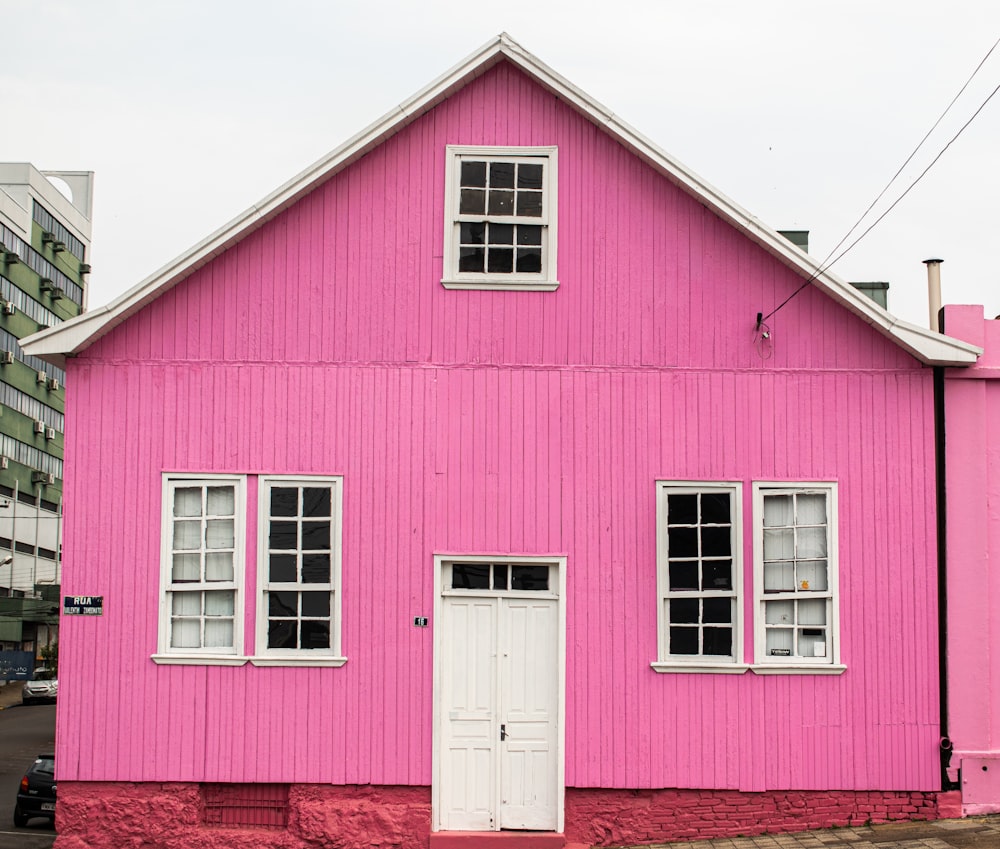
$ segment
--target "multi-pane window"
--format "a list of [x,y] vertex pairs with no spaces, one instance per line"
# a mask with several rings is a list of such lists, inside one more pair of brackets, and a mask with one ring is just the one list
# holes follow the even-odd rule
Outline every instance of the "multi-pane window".
[[757,587],[756,636],[758,663],[835,664],[837,610],[835,533],[836,525],[835,485],[831,484],[807,485],[755,484],[756,579]]
[[696,663],[700,664],[733,663],[739,659],[739,590],[740,586],[739,487],[733,484],[661,483],[658,489],[658,514],[659,658],[661,663]]
[[338,619],[337,588],[339,569],[339,488],[337,479],[268,479],[263,482],[260,493],[262,540],[260,562],[259,652],[333,654],[337,653]]
[[240,613],[238,603],[242,554],[240,529],[242,525],[242,482],[237,479],[218,478],[201,480],[178,479],[167,482],[165,504],[165,585],[164,602],[167,609],[162,625],[165,630],[160,640],[167,651],[231,654],[237,652]]
[[444,284],[453,287],[518,288],[555,288],[555,213],[556,205],[555,184],[556,148],[493,148],[449,147]]

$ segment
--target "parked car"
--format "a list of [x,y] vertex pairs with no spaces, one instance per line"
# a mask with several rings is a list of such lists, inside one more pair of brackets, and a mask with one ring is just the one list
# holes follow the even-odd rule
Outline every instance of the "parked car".
[[24,827],[30,819],[38,817],[48,818],[54,825],[56,798],[56,786],[54,772],[54,754],[40,754],[26,772],[20,783],[13,815],[14,826]]
[[54,671],[46,668],[35,669],[33,680],[25,682],[22,691],[22,704],[26,705],[38,702],[56,702],[58,690],[58,681]]

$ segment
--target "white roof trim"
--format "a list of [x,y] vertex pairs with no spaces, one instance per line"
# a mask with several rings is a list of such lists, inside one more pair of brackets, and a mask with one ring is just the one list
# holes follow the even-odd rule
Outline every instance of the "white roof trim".
[[[793,269],[809,277],[819,271],[820,264],[684,166],[577,87],[530,54],[505,33],[494,38],[455,67],[167,265],[108,304],[20,340],[25,352],[63,366],[65,357],[83,351],[102,336],[327,179],[399,131],[452,93],[505,58],[578,110],[684,190],[695,197]],[[933,365],[965,365],[974,363],[983,350],[975,346],[901,321],[830,272],[821,272],[813,284],[921,361]]]

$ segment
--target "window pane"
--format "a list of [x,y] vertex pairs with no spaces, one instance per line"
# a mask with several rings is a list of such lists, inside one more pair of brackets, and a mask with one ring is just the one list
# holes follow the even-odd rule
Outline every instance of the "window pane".
[[671,561],[669,564],[669,587],[671,591],[682,590],[698,590],[698,566],[697,561]]
[[799,632],[798,649],[799,655],[805,657],[826,657],[827,652],[826,649],[827,643],[825,629],[804,629]]
[[302,548],[305,550],[316,550],[329,549],[331,541],[330,530],[330,522],[328,520],[320,522],[312,522],[304,521],[302,524]]
[[301,595],[301,602],[302,606],[301,613],[302,617],[329,617],[330,613],[330,592],[303,592]]
[[543,179],[543,166],[540,164],[520,163],[517,169],[517,188],[540,189],[543,187],[542,181]]
[[790,601],[775,601],[773,602],[765,602],[765,622],[768,624],[786,624],[790,625],[794,623],[794,602]]
[[517,226],[517,244],[524,246],[541,246],[542,242],[542,226],[526,225],[522,224]]
[[206,512],[208,515],[225,516],[233,516],[235,513],[235,492],[233,486],[225,486],[221,487],[215,486],[207,488],[207,507]]
[[803,600],[798,602],[798,623],[801,625],[826,625],[826,604],[825,600],[817,599],[815,600]]
[[226,591],[208,591],[204,592],[205,616],[232,616],[234,613],[234,591],[230,590]]
[[668,515],[667,519],[668,525],[687,524],[696,524],[698,516],[697,511],[697,494],[673,494],[668,496]]
[[533,191],[517,191],[517,197],[516,214],[520,216],[533,217],[541,217],[542,213],[542,193]]
[[515,164],[512,162],[494,162],[490,164],[490,186],[493,188],[514,188],[514,178]]
[[174,648],[200,648],[200,620],[196,619],[173,619],[171,623],[171,640],[170,645]]
[[541,253],[540,249],[528,248],[522,248],[517,251],[517,273],[540,273],[542,269]]
[[699,599],[695,598],[686,598],[676,599],[670,599],[669,605],[670,615],[670,620],[672,624],[683,623],[699,623]]
[[488,271],[491,273],[511,273],[513,270],[513,250],[505,248],[491,248],[489,252],[488,265]]
[[549,568],[544,565],[512,565],[511,570],[511,590],[543,591],[548,589],[548,582]]
[[208,520],[206,528],[206,547],[210,549],[233,549],[235,542],[234,519],[214,519]]
[[822,558],[827,556],[826,528],[798,528],[797,533],[797,544],[796,557],[801,558]]
[[508,587],[508,569],[506,565],[500,564],[495,564],[493,567],[493,588],[496,590],[506,590]]
[[790,528],[778,530],[764,530],[763,537],[764,549],[763,554],[765,561],[778,560],[791,560],[794,556],[794,531]]
[[822,494],[803,494],[797,496],[796,507],[796,523],[802,525],[823,525],[827,524],[826,511],[826,496]]
[[764,510],[764,527],[787,526],[793,525],[792,497],[788,495],[765,495],[763,504]]
[[174,532],[173,547],[176,550],[185,550],[200,549],[201,545],[201,521],[175,521],[173,527]]
[[291,583],[297,581],[297,557],[293,554],[277,554],[273,553],[269,555],[269,581],[277,583]]
[[488,211],[490,215],[512,215],[514,208],[514,191],[490,191]]
[[293,591],[283,591],[275,592],[273,591],[268,593],[268,615],[273,617],[278,616],[293,617],[297,615],[298,593]]
[[296,516],[298,512],[298,488],[274,487],[271,489],[270,504],[270,512],[272,516]]
[[460,225],[460,243],[463,245],[485,245],[485,233],[486,229],[484,224],[480,222],[465,222]]
[[508,224],[490,224],[489,229],[489,243],[492,245],[512,245],[514,242],[514,225]]
[[174,592],[172,595],[172,614],[175,616],[201,616],[201,592]]
[[298,546],[297,524],[295,522],[274,521],[270,522],[269,549],[290,550],[295,550]]
[[268,648],[287,649],[293,649],[297,648],[296,639],[296,624],[295,620],[269,620],[268,629]]
[[211,552],[206,554],[205,563],[205,577],[206,581],[234,581],[233,552]]
[[331,559],[329,554],[318,553],[302,555],[302,582],[307,583],[331,583]]
[[669,653],[676,655],[694,655],[698,654],[698,628],[672,627],[669,630],[670,640]]
[[455,564],[452,568],[452,588],[469,589],[490,589],[490,566],[482,564]]
[[479,189],[462,189],[460,197],[460,214],[480,215],[484,214],[486,203],[486,191]]
[[730,524],[731,520],[730,505],[730,495],[726,493],[701,493],[701,522],[707,524]]
[[172,562],[171,580],[174,582],[196,582],[201,580],[201,557],[197,554],[174,554]]
[[731,532],[729,527],[701,527],[701,552],[703,556],[731,556]]
[[328,622],[316,621],[303,621],[301,624],[301,648],[306,649],[326,649],[330,648],[330,630]]
[[482,161],[463,161],[461,167],[461,186],[486,187],[486,162]]
[[732,602],[730,598],[707,598],[703,600],[703,610],[702,621],[705,623],[730,623],[732,620]]
[[706,561],[702,564],[703,581],[702,590],[729,590],[733,589],[732,580],[732,561],[728,560]]
[[668,551],[671,558],[680,557],[692,558],[698,556],[698,537],[696,528],[688,528],[678,527],[669,529],[668,540]]
[[234,632],[232,619],[214,619],[205,621],[205,648],[229,648],[233,646],[234,642],[233,636]]
[[769,563],[765,563],[763,568],[764,576],[764,592],[786,592],[794,590],[794,564],[788,561],[777,561]]
[[459,270],[463,272],[481,273],[484,269],[485,261],[485,250],[481,248],[470,248],[464,247],[460,249]]
[[765,654],[771,657],[789,656],[793,654],[794,649],[793,645],[794,633],[791,628],[776,628],[767,630],[766,635]]
[[703,629],[702,633],[703,645],[703,654],[713,656],[732,656],[732,628],[707,628]]
[[174,506],[173,515],[179,517],[189,517],[200,516],[202,513],[202,491],[200,487],[182,487],[174,490]]
[[826,592],[828,588],[827,569],[827,561],[812,561],[800,562],[797,569],[798,589],[802,591],[813,592]]

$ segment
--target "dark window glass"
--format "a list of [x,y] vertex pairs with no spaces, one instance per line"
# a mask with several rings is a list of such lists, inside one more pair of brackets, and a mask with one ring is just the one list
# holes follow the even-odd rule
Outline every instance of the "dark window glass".
[[540,246],[542,242],[542,227],[534,225],[522,225],[517,226],[517,244],[527,246]]
[[485,187],[486,183],[486,162],[478,161],[463,161],[461,168],[461,186]]
[[702,589],[707,590],[732,590],[732,561],[725,561],[706,561],[702,563],[703,582]]
[[707,628],[703,629],[702,635],[703,643],[703,655],[726,656],[731,656],[732,652],[732,628]]
[[34,554],[35,550],[33,546],[30,544],[18,541],[17,541],[15,545],[15,550],[20,553],[29,554]]
[[331,540],[330,530],[331,530],[330,522],[328,521],[314,522],[304,521],[302,524],[302,548],[305,550],[316,550],[329,549]]
[[670,653],[675,655],[698,654],[698,628],[671,627],[669,632],[670,634]]
[[48,511],[57,513],[59,509],[59,505],[55,502],[49,501],[43,498],[40,502],[40,506]]
[[707,524],[727,524],[731,523],[730,510],[730,495],[726,493],[702,493],[701,498],[701,522]]
[[329,517],[331,513],[332,494],[330,488],[305,488],[303,491],[303,517]]
[[271,488],[271,502],[270,511],[272,516],[296,516],[298,512],[298,489],[294,488]]
[[499,224],[491,223],[489,227],[489,241],[491,245],[512,245],[514,242],[514,225],[510,224]]
[[463,272],[483,272],[485,261],[485,250],[482,248],[474,248],[462,247],[460,251],[459,270]]
[[330,648],[330,631],[328,622],[318,621],[303,621],[301,624],[301,648],[306,649],[325,649]]
[[292,591],[272,592],[268,592],[268,608],[269,616],[274,617],[295,617],[297,613],[298,592]]
[[522,248],[518,250],[517,263],[517,271],[520,273],[537,273],[541,272],[541,250],[533,248]]
[[668,525],[685,524],[697,524],[697,495],[691,494],[673,494],[668,496],[668,515],[667,519]]
[[305,554],[302,557],[302,581],[305,583],[329,583],[331,578],[331,560],[329,554],[319,553]]
[[512,565],[511,570],[511,590],[543,591],[548,589],[548,582],[549,568],[544,565]]
[[489,200],[488,211],[490,215],[509,215],[513,214],[514,204],[514,192],[503,190],[499,191],[494,190],[489,192]]
[[543,166],[540,164],[519,164],[517,171],[517,188],[542,189]]
[[516,214],[520,216],[535,217],[540,217],[542,214],[542,196],[541,192],[517,192],[517,199]]
[[452,568],[452,587],[462,589],[490,589],[490,566],[478,564],[455,564]]
[[462,189],[460,201],[460,213],[465,214],[480,215],[484,213],[486,206],[486,191],[479,189]]
[[669,605],[670,613],[670,620],[672,624],[685,623],[699,623],[699,599],[695,598],[686,598],[676,599],[670,599]]
[[491,248],[489,253],[488,270],[491,273],[511,273],[513,270],[513,249],[503,248]]
[[301,612],[303,617],[329,617],[330,613],[330,596],[329,592],[302,592],[301,599],[302,608]]
[[36,497],[30,494],[22,491],[19,491],[17,498],[19,502],[31,505],[36,505]]
[[696,561],[687,561],[675,562],[671,561],[669,565],[669,578],[670,590],[698,590],[698,567]]
[[294,649],[298,647],[296,644],[296,622],[293,620],[270,620],[268,626],[268,647],[280,649]]
[[508,570],[506,565],[498,564],[493,567],[493,582],[494,589],[501,590],[506,590],[508,586]]
[[730,527],[701,527],[701,552],[703,556],[726,556],[731,555],[731,538]]
[[702,621],[705,623],[729,623],[733,620],[731,616],[732,610],[732,603],[730,598],[707,598],[703,600],[703,614]]
[[297,581],[297,567],[296,556],[292,554],[271,554],[269,558],[269,580],[272,582],[287,582],[289,583]]
[[696,557],[698,553],[697,528],[674,527],[670,529],[668,535],[668,551],[671,558],[680,557]]
[[270,523],[269,544],[269,549],[294,550],[298,548],[297,523],[293,522],[273,521]]
[[515,165],[511,162],[494,162],[490,164],[490,184],[491,188],[514,188],[514,175]]
[[480,222],[465,222],[460,225],[460,241],[462,245],[481,245],[485,244],[485,225]]

